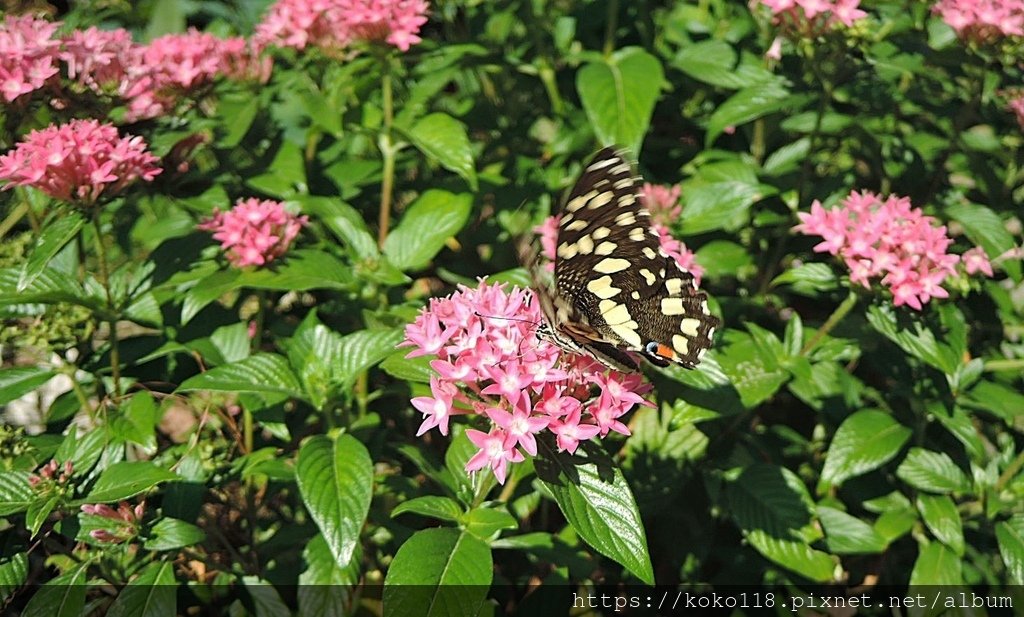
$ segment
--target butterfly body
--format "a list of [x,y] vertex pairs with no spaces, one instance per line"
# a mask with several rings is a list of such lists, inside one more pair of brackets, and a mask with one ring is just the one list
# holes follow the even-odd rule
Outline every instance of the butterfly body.
[[560,217],[555,250],[553,285],[542,283],[535,255],[524,258],[534,273],[537,296],[547,323],[538,329],[538,334],[573,352],[591,356],[611,368],[628,371],[639,370],[633,354],[639,354],[652,363],[663,367],[673,363],[693,369],[709,347],[718,319],[709,313],[706,295],[696,289],[694,277],[662,249],[657,232],[652,229],[649,212],[640,200],[640,186],[628,162],[612,148],[606,148],[595,154],[567,198]]

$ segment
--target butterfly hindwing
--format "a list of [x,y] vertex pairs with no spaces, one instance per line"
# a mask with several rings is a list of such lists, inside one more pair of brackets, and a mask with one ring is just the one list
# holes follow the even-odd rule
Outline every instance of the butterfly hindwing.
[[553,296],[540,302],[553,332],[606,364],[618,368],[636,368],[627,352],[638,352],[657,365],[676,363],[688,368],[694,367],[710,344],[718,319],[709,314],[705,294],[695,289],[693,275],[678,265],[660,246],[659,236],[651,227],[650,214],[640,201],[640,186],[629,163],[612,148],[601,150],[586,167],[566,201],[560,218],[554,267]]

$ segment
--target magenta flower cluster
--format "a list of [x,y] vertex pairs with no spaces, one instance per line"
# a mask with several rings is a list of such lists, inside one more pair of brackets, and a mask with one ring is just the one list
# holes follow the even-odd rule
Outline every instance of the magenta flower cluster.
[[80,507],[82,513],[86,515],[104,519],[105,528],[91,529],[89,535],[96,541],[106,543],[119,543],[124,542],[138,535],[139,526],[145,514],[145,503],[139,503],[133,507],[126,502],[122,501],[118,505],[117,510],[105,504],[85,504]]
[[301,49],[311,46],[330,51],[343,49],[356,40],[377,41],[385,42],[405,51],[421,40],[418,34],[421,27],[427,21],[426,14],[428,7],[426,0],[278,0],[256,28],[256,39],[260,44]]
[[295,215],[287,210],[282,202],[250,198],[238,201],[232,209],[223,212],[218,209],[197,227],[204,230],[213,232],[213,238],[220,242],[231,264],[236,267],[263,266],[285,254],[303,226],[308,225],[308,217]]
[[543,318],[531,291],[480,282],[476,290],[462,286],[448,298],[434,298],[406,330],[402,346],[414,347],[407,357],[430,356],[435,375],[430,380],[431,395],[412,398],[412,405],[424,415],[418,436],[435,427],[447,436],[452,415],[473,414],[487,420],[488,432],[468,428],[467,436],[479,450],[465,465],[468,473],[490,467],[499,482],[504,483],[510,464],[538,454],[537,437],[545,431],[553,435],[558,450],[574,453],[581,442],[613,432],[629,435],[630,431],[620,418],[637,404],[647,404],[642,397],[650,389],[638,374],[624,374],[609,370],[589,358],[564,352],[560,348],[534,335]]
[[[809,213],[797,213],[801,223],[794,228],[798,232],[822,237],[823,241],[814,247],[815,252],[826,252],[841,257],[850,271],[850,281],[870,289],[871,280],[876,279],[892,291],[894,306],[906,305],[918,310],[932,298],[946,298],[949,294],[941,285],[949,277],[955,274],[961,256],[946,253],[952,242],[943,226],[936,227],[934,218],[926,215],[905,197],[890,196],[884,200],[873,193],[854,191],[835,208],[826,209],[816,200]],[[983,251],[978,249],[965,255],[965,267],[972,271],[983,271],[991,276],[991,268]]]
[[100,123],[96,120],[73,120],[66,124],[32,131],[7,154],[0,156],[0,179],[6,180],[5,190],[17,186],[32,186],[55,198],[81,206],[93,205],[102,197],[112,197],[137,180],[150,181],[163,170],[158,166],[159,159],[147,151],[144,139],[136,136],[120,136],[114,126]]
[[939,0],[932,8],[933,12],[938,15],[964,39],[981,43],[1012,36],[1024,36],[1024,0]]
[[866,13],[859,8],[860,0],[762,0],[762,4],[770,8],[774,16],[775,22],[784,28],[790,29],[803,33],[816,32],[840,24],[847,27],[852,26],[856,21],[865,17]]

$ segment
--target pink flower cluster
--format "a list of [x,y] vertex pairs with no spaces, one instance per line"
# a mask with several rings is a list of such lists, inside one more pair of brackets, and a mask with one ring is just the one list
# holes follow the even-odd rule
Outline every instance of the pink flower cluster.
[[0,89],[6,102],[10,102],[22,95],[41,88],[50,78],[58,74],[59,70],[56,60],[56,53],[60,42],[52,38],[59,25],[27,15],[17,16],[8,15],[0,25]]
[[434,427],[447,436],[451,415],[474,413],[487,419],[491,428],[486,432],[469,428],[466,435],[479,450],[465,465],[468,473],[490,466],[499,482],[504,483],[509,464],[524,460],[524,455],[537,456],[537,435],[546,431],[554,435],[558,450],[574,453],[581,442],[613,432],[629,435],[629,430],[619,419],[637,404],[647,404],[641,396],[650,390],[638,374],[624,374],[608,370],[591,359],[563,352],[560,348],[535,336],[536,328],[543,318],[530,291],[514,288],[507,293],[503,285],[490,285],[482,281],[475,290],[463,286],[449,297],[433,300],[406,329],[406,339],[399,345],[414,347],[407,357],[434,356],[430,364],[437,374],[430,379],[431,395],[412,398],[413,407],[425,414],[418,435]]
[[101,522],[107,527],[105,528],[92,529],[89,533],[90,537],[100,542],[107,543],[119,543],[129,540],[137,535],[139,530],[139,525],[145,514],[145,503],[140,503],[133,507],[126,502],[121,501],[116,510],[105,504],[85,504],[80,507],[83,514],[107,520]]
[[802,33],[818,32],[827,28],[840,24],[849,27],[853,25],[855,21],[864,18],[867,14],[859,8],[860,0],[761,0],[763,4],[769,7],[774,15],[776,23],[783,27]]
[[961,38],[977,42],[985,42],[1011,36],[1024,36],[1024,0],[940,0],[932,8],[934,13],[940,15],[943,20],[954,29]]
[[75,30],[63,39],[63,47],[59,56],[66,66],[68,77],[86,88],[98,94],[120,94],[120,90],[127,87],[129,74],[133,66],[137,50],[130,33],[123,29],[105,31],[92,26],[86,30]]
[[[694,275],[696,283],[699,287],[704,271],[703,267],[697,263],[695,254],[687,248],[685,244],[673,237],[670,231],[665,225],[655,224],[651,227],[658,233],[661,247],[667,254],[675,260],[680,267]],[[553,271],[554,267],[553,263],[555,259],[559,220],[560,216],[550,216],[541,225],[534,228],[534,232],[540,235],[541,247],[541,255],[549,261],[543,266],[549,271]]]
[[53,482],[59,485],[64,485],[71,478],[74,468],[72,461],[65,461],[61,466],[55,459],[51,459],[48,463],[39,469],[37,474],[33,474],[29,476],[28,481],[31,487],[35,488],[47,482]]
[[1011,99],[1008,106],[1011,111],[1013,111],[1022,130],[1024,130],[1024,95]]
[[426,0],[278,0],[256,29],[255,38],[261,46],[272,45],[302,49],[312,46],[330,51],[344,48],[356,40],[383,41],[405,51],[421,40],[418,34],[421,26],[427,21],[426,14],[429,5]]
[[32,131],[12,150],[0,157],[0,178],[9,182],[4,189],[20,186],[29,186],[39,189],[54,198],[84,206],[95,204],[102,197],[112,197],[137,180],[150,181],[163,170],[158,166],[159,159],[146,150],[146,145],[142,137],[130,136],[121,137],[114,126],[91,120],[75,120],[63,125]]
[[644,182],[641,193],[641,201],[651,214],[651,220],[658,225],[667,226],[679,218],[682,211],[682,204],[680,203],[681,191],[681,185],[657,185]]
[[[946,252],[952,241],[946,234],[946,227],[934,227],[935,220],[912,206],[907,197],[890,196],[884,200],[872,193],[854,191],[835,208],[825,209],[818,201],[814,202],[810,213],[797,213],[801,223],[794,228],[802,234],[821,236],[824,240],[813,248],[817,252],[827,252],[841,257],[849,269],[851,282],[870,288],[870,279],[878,279],[892,291],[894,306],[907,305],[919,311],[931,298],[947,298],[949,293],[940,286],[950,276],[955,274],[960,257]],[[978,249],[965,255],[965,265],[969,273],[979,271],[992,273],[984,252]]]
[[282,202],[251,198],[239,200],[233,208],[225,212],[216,209],[212,216],[201,223],[199,229],[213,232],[213,238],[221,243],[222,249],[227,252],[228,259],[234,267],[262,266],[285,254],[303,226],[308,223],[308,217],[295,215],[287,211]]
[[137,49],[135,59],[127,74],[130,81],[123,94],[129,101],[129,119],[134,120],[159,116],[169,112],[181,97],[198,91],[212,84],[220,77],[265,79],[270,72],[269,58],[260,58],[245,39],[240,37],[221,39],[210,34],[191,29],[187,33],[162,36]]

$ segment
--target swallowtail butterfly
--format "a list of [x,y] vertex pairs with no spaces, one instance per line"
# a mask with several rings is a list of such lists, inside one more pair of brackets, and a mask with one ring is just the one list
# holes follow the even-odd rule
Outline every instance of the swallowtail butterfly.
[[640,186],[629,164],[618,151],[605,147],[589,162],[564,204],[558,227],[553,279],[539,264],[536,243],[520,245],[521,258],[534,278],[534,290],[547,323],[538,326],[538,335],[569,351],[589,356],[609,367],[628,372],[640,369],[630,351],[661,367],[674,363],[694,369],[709,347],[719,320],[709,313],[706,294],[697,290],[693,275],[677,264],[660,246],[658,235],[651,227],[650,214],[640,200]]

